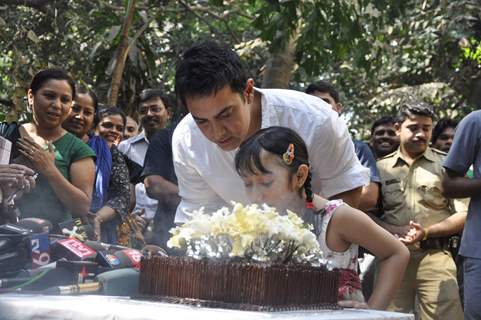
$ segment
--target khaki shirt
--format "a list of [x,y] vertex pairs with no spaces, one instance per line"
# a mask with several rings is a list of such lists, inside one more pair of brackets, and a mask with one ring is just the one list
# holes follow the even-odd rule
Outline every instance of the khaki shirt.
[[464,200],[456,200],[445,198],[441,192],[441,183],[444,170],[442,166],[442,162],[446,154],[438,150],[428,147],[424,154],[413,162],[411,166],[408,165],[399,149],[395,152],[380,159],[377,163],[381,179],[382,202],[384,211],[381,219],[387,223],[400,226],[409,224],[411,220],[419,223],[426,228],[447,218],[454,213],[463,212],[467,212],[467,202]]

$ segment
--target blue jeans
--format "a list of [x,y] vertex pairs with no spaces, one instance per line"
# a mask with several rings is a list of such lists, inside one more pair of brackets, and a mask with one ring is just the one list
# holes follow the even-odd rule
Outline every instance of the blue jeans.
[[473,258],[469,257],[465,257],[464,260],[464,313],[465,319],[472,320],[477,320],[481,319],[481,259]]

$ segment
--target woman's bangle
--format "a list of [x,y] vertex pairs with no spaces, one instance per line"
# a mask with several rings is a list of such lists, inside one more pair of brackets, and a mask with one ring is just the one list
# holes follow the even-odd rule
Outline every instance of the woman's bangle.
[[422,240],[424,241],[427,240],[429,232],[428,233],[428,228],[424,228],[423,230],[424,232],[424,236]]

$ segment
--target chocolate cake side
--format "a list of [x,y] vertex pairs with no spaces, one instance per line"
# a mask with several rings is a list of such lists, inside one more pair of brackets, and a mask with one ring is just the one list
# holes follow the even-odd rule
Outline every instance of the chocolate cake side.
[[153,257],[142,261],[140,273],[140,294],[142,298],[178,303],[248,310],[264,310],[269,311],[303,309],[338,309],[337,303],[339,275],[337,271],[330,271],[321,267],[312,267],[304,265],[270,265],[257,263],[223,262],[204,260],[197,260],[186,257]]

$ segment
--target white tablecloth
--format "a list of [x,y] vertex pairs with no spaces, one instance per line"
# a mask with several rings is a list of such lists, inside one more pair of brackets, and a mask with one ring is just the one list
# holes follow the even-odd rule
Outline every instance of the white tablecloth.
[[53,296],[35,295],[1,294],[0,299],[0,319],[16,320],[25,319],[57,319],[92,320],[97,319],[134,320],[163,319],[186,320],[213,320],[220,319],[225,320],[288,319],[311,320],[334,319],[345,320],[349,319],[364,320],[384,319],[413,320],[414,316],[407,314],[369,310],[350,309],[338,310],[316,310],[273,312],[257,312],[207,308],[166,303],[142,301],[121,297],[97,296],[93,295],[83,296]]

